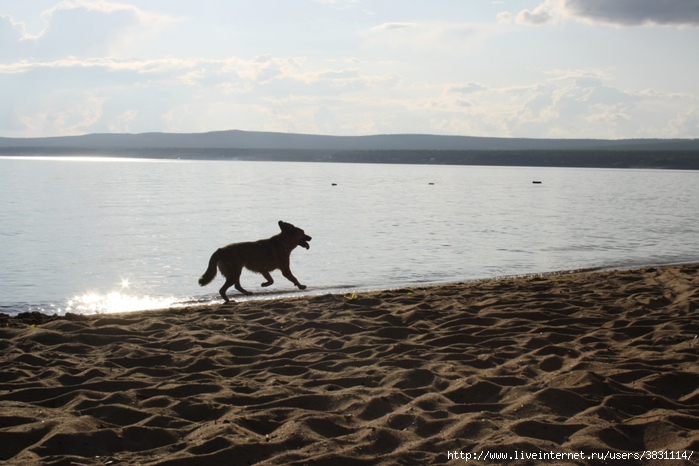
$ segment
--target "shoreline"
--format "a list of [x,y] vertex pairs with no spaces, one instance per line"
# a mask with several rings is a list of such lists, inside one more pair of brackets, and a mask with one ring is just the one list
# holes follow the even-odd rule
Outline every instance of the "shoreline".
[[[425,289],[436,287],[468,284],[502,280],[523,279],[534,277],[540,277],[586,273],[620,272],[656,268],[699,265],[699,262],[676,262],[660,264],[650,264],[623,266],[600,266],[575,269],[547,271],[497,276],[456,281],[398,285],[386,288],[363,287],[365,286],[329,288],[324,292],[313,290],[308,292],[296,290],[294,287],[282,292],[268,291],[257,292],[250,296],[245,296],[236,292],[229,296],[232,304],[302,298],[310,298],[329,295],[338,296],[354,293],[362,294],[388,292],[398,289],[418,288]],[[0,309],[0,326],[5,319],[18,317],[24,315],[41,314],[50,317],[63,317],[67,315],[92,316],[116,315],[147,312],[169,311],[185,308],[215,307],[224,304],[216,293],[210,300],[199,300],[188,297],[180,301],[175,301],[173,305],[162,307],[120,311],[99,311],[90,313],[76,312],[66,312],[49,314],[41,310],[32,310],[13,312],[4,312]],[[38,323],[41,319],[33,319]]]
[[[352,163],[471,166],[547,167],[575,168],[626,169],[699,170],[699,157],[696,149],[688,146],[684,148],[664,149],[650,148],[596,148],[504,149],[467,149],[425,150],[400,149],[396,150],[294,149],[180,148],[126,148],[14,147],[0,147],[0,157],[27,159],[45,157],[98,157],[128,160],[133,159],[169,161],[245,161],[311,163]],[[688,145],[697,145],[687,140]]]
[[[699,454],[699,263],[626,270],[554,273],[335,295],[298,296],[215,305],[109,314],[52,316],[37,313],[14,317],[0,314],[0,435],[13,440],[0,444],[0,460],[13,464],[128,464],[169,465],[219,464],[461,464],[447,452],[487,451],[513,456],[506,464],[533,464],[514,452],[583,452],[587,455],[563,464],[600,464],[593,452],[692,451],[693,457],[672,464],[691,464]],[[633,459],[624,464],[664,464]]]

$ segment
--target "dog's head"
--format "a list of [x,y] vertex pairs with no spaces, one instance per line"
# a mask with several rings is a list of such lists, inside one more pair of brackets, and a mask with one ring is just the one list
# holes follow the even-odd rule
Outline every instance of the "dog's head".
[[296,245],[309,249],[311,247],[308,243],[312,238],[308,235],[301,229],[297,227],[292,224],[281,221],[278,222],[280,228],[283,233],[289,235],[293,237]]

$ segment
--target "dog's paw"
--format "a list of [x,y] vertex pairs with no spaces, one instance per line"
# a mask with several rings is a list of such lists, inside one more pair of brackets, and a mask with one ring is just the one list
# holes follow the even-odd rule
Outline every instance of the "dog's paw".
[[298,287],[299,289],[304,290],[307,288],[305,285],[303,285],[299,284]]
[[273,283],[267,282],[265,282],[260,285],[263,287],[267,287],[271,285]]

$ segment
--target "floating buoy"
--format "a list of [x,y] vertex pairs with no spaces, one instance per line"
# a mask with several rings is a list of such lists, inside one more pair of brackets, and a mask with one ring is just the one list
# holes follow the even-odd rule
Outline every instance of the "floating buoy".
[[536,184],[542,184],[542,182],[540,181],[534,181],[531,183]]
[[337,186],[337,184],[336,183],[332,183],[332,186]]
[[435,185],[434,184],[433,182],[431,182],[427,184],[431,185]]

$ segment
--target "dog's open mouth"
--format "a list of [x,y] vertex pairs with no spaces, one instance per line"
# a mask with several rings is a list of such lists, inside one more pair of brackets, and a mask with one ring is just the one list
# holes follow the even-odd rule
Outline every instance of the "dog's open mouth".
[[307,243],[312,239],[311,237],[306,235],[305,237],[300,240],[299,245],[299,246],[303,247],[308,250],[310,247],[311,246]]

